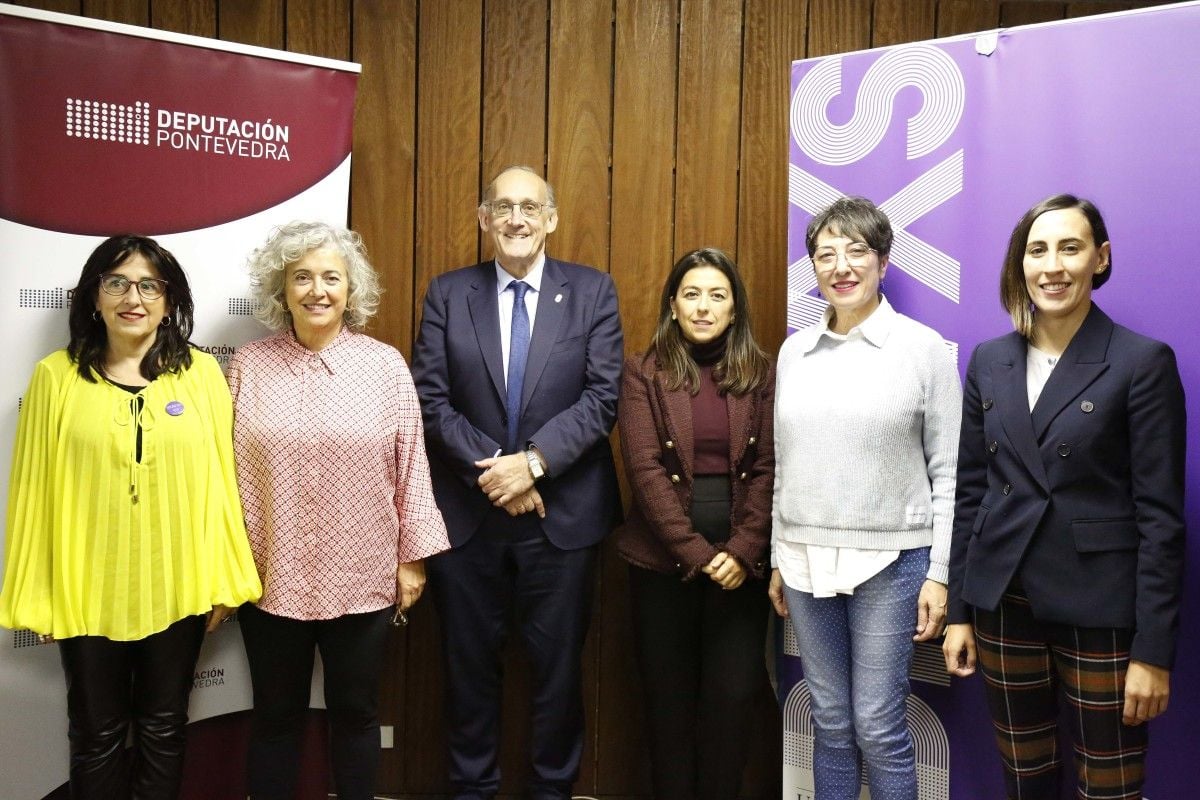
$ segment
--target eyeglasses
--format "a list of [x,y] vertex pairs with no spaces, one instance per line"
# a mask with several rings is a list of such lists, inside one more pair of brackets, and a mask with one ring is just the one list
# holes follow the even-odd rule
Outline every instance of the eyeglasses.
[[145,300],[152,300],[160,298],[165,292],[168,284],[166,280],[150,278],[143,278],[136,281],[132,281],[124,276],[117,274],[103,274],[100,279],[100,287],[107,294],[114,296],[124,296],[128,291],[131,285],[136,287],[141,298]]
[[812,260],[819,270],[828,271],[836,268],[840,256],[844,256],[847,265],[853,268],[865,266],[871,254],[878,252],[864,243],[852,243],[842,252],[831,247],[821,248],[814,253]]
[[484,203],[485,208],[489,211],[490,215],[496,218],[505,218],[510,216],[514,208],[519,210],[521,216],[527,219],[539,217],[545,208],[550,207],[548,203],[543,204],[531,200],[527,200],[517,203],[504,200],[490,201]]

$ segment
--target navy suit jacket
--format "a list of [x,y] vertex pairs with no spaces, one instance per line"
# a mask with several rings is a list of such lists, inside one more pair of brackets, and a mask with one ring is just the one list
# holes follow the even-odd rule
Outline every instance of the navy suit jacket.
[[1039,620],[1082,626],[1133,628],[1132,659],[1167,667],[1173,663],[1181,597],[1184,556],[1183,494],[1186,431],[1184,397],[1173,351],[1166,345],[1121,327],[1094,305],[1057,364],[1031,413],[1027,402],[1026,339],[1014,333],[980,344],[971,357],[965,387],[950,575],[950,622],[970,622],[970,606],[993,610],[1014,577],[1018,578]]
[[[546,258],[523,385],[519,441],[534,443],[548,462],[548,476],[536,484],[547,509],[540,527],[552,543],[561,549],[577,549],[597,543],[620,521],[621,506],[609,436],[615,422],[624,347],[615,288],[609,275],[591,268]],[[412,370],[421,403],[435,497],[448,527],[451,545],[458,548],[470,539],[493,507],[476,483],[482,471],[473,462],[494,456],[506,440],[506,378],[503,365],[494,261],[441,274],[427,288]]]

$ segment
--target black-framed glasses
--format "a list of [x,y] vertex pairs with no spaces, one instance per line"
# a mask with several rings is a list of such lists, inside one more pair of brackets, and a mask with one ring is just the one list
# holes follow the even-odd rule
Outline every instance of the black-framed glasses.
[[153,300],[162,297],[166,290],[168,283],[165,279],[143,278],[136,281],[132,281],[124,276],[112,273],[106,273],[100,277],[100,287],[107,294],[114,296],[124,296],[128,291],[131,285],[135,286],[143,300]]
[[484,202],[485,207],[492,216],[498,218],[509,217],[514,209],[519,210],[522,217],[529,219],[539,217],[544,209],[550,207],[550,204],[527,200],[517,203],[505,200]]

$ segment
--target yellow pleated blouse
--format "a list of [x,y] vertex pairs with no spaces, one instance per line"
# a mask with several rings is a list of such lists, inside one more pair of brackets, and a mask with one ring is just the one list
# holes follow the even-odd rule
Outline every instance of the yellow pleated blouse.
[[[163,374],[136,395],[103,381],[85,382],[63,349],[39,361],[21,407],[10,475],[3,587],[0,591],[0,625],[63,638],[92,634],[122,641],[136,640],[162,630],[181,618],[207,612],[216,604],[231,606],[258,599],[262,591],[248,543],[237,489],[232,448],[232,406],[228,388],[215,358],[193,349],[193,365],[181,374]],[[142,431],[141,459],[137,457],[138,422]]]

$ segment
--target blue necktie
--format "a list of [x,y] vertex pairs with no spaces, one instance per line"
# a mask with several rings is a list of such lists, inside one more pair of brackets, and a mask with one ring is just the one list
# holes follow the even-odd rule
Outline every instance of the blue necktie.
[[507,422],[507,453],[518,453],[518,433],[523,383],[528,353],[530,334],[529,320],[524,300],[525,295],[531,286],[521,281],[512,281],[508,287],[514,292],[509,355],[506,386],[507,392],[506,402]]

